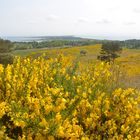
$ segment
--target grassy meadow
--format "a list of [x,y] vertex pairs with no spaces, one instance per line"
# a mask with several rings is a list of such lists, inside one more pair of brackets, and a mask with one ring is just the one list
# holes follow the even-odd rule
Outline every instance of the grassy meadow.
[[[35,58],[36,58],[44,53],[45,53],[48,58],[54,58],[58,56],[59,54],[63,54],[65,56],[71,56],[78,60],[80,62],[85,64],[86,65],[88,63],[98,63],[97,57],[100,53],[101,48],[101,44],[96,44],[98,45],[82,46],[75,47],[57,48],[53,48],[49,49],[45,48],[41,49],[36,49],[20,50],[16,50],[14,53],[14,55],[20,56],[22,57],[31,56]],[[124,85],[128,87],[131,87],[139,89],[140,87],[140,80],[139,82],[140,76],[140,50],[138,49],[130,49],[124,48],[121,53],[119,58],[117,58],[115,63],[119,65],[120,69],[121,72],[122,70],[123,75],[119,81],[122,85]],[[86,51],[86,55],[84,55],[80,54],[80,50],[81,52],[82,50]]]

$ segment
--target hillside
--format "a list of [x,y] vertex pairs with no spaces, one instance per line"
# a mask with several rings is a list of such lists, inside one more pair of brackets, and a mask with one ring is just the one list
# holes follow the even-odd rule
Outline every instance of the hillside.
[[[56,55],[63,54],[65,55],[63,56],[72,56],[76,58],[77,60],[86,65],[87,63],[91,62],[95,63],[98,62],[97,57],[100,53],[101,45],[99,44],[96,45],[84,46],[73,47],[63,48],[57,48],[45,49],[47,48],[41,49],[36,49],[22,50],[18,50],[14,52],[15,55],[24,56],[31,56],[35,58],[45,53],[48,58],[54,58],[58,56]],[[124,85],[125,84],[127,86],[131,86],[137,88],[139,88],[140,86],[139,77],[140,79],[140,50],[138,49],[128,49],[124,48],[120,56],[116,61],[117,65],[118,63],[124,74],[124,78],[120,79]],[[80,54],[80,51],[84,51],[83,50],[87,53],[84,55]]]

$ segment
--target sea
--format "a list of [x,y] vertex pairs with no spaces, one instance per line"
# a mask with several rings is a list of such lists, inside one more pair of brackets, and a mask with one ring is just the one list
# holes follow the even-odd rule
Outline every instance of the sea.
[[5,37],[0,37],[1,38],[6,40],[10,40],[12,42],[30,42],[37,41],[38,42],[43,40],[43,38],[41,37],[30,37],[16,36],[3,36]]
[[[47,40],[47,36],[4,36],[0,37],[0,38],[4,39],[9,40],[12,42],[34,42],[32,41],[40,42],[46,40]],[[130,39],[135,39],[133,38],[137,39],[134,37],[119,36],[101,36],[87,35],[81,35],[77,36],[72,36],[74,37],[78,37],[82,38],[86,39],[84,38],[88,39],[92,39],[105,40],[121,40],[119,41]]]

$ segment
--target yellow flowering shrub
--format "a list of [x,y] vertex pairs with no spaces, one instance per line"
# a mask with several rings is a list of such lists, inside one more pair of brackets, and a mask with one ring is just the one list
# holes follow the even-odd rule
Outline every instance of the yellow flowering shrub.
[[112,76],[111,67],[109,64],[99,63],[95,65],[93,64],[89,64],[85,66],[76,62],[73,58],[61,56],[53,59],[46,59],[43,56],[33,60],[30,58],[16,58],[14,63],[5,68],[0,64],[0,139],[38,140],[42,140],[69,139],[74,140],[78,139],[85,140],[100,140],[105,139],[116,140],[131,139],[138,140],[140,137],[140,96],[139,92],[133,89],[123,89],[119,88],[115,89],[110,86]]

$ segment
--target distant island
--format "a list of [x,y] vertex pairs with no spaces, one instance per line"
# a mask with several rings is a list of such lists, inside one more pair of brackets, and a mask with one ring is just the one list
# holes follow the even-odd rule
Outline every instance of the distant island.
[[12,41],[13,42],[29,42],[38,41],[36,42],[45,41],[60,40],[80,40],[84,39],[84,38],[73,36],[6,36],[8,37],[5,36],[3,37],[1,37],[1,38]]
[[[5,40],[9,40],[14,43],[16,43],[16,49],[20,49],[25,48],[23,49],[32,48],[36,48],[51,47],[55,47],[78,46],[88,45],[101,44],[108,42],[114,41],[112,42],[117,42],[123,47],[127,48],[140,49],[140,39],[136,39],[120,40],[114,40],[100,39],[96,39],[85,37],[72,36],[72,35],[67,36],[63,35],[65,36],[10,36],[0,37],[1,38]],[[26,47],[29,45],[31,47]],[[20,42],[20,46],[19,44]]]

